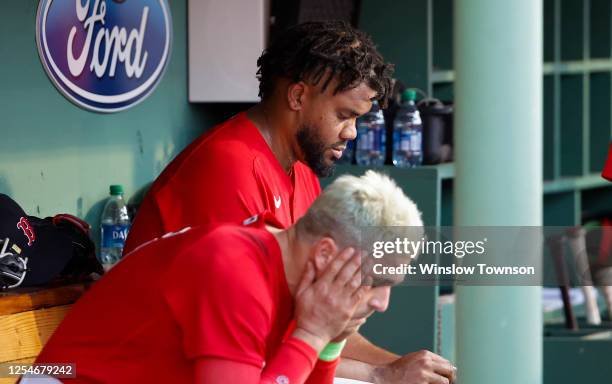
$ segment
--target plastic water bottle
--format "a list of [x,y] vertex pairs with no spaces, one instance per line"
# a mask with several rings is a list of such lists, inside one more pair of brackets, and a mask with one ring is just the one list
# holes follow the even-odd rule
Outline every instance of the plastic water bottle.
[[129,229],[130,223],[127,206],[123,198],[123,187],[120,185],[110,185],[110,197],[107,201],[104,207],[101,220],[101,244],[100,261],[106,271],[107,271],[116,263],[120,260]]
[[379,106],[377,101],[373,101],[371,110],[365,115],[358,119],[357,124],[356,162],[358,165],[375,166],[383,166],[386,155],[386,133],[383,113]]
[[415,90],[407,90],[402,93],[402,105],[396,115],[393,125],[393,165],[400,167],[413,167],[421,165],[423,161],[422,138],[422,121],[418,110],[415,104],[416,94]]
[[354,154],[355,140],[349,140],[347,143],[346,148],[343,153],[341,158],[338,161],[339,164],[352,164],[353,162]]

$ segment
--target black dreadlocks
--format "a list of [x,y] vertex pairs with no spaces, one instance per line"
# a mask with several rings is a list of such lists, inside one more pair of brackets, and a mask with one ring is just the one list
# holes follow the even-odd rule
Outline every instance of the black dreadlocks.
[[345,21],[326,21],[324,22],[306,22],[290,28],[267,48],[257,61],[258,68],[257,75],[259,82],[259,95],[263,100],[272,93],[276,79],[282,77],[287,78],[295,82],[304,81],[316,85],[327,75],[322,87],[323,92],[335,76],[339,79],[334,94],[353,88],[364,82],[377,93],[376,98],[384,108],[391,91],[393,65],[384,62],[383,58],[374,45],[370,37],[364,33],[353,28]]

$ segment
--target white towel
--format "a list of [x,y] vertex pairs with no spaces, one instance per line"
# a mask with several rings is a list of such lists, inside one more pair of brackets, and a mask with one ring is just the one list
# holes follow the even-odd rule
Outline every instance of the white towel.
[[372,384],[367,382],[362,381],[349,379],[343,378],[335,378],[334,380],[334,384]]

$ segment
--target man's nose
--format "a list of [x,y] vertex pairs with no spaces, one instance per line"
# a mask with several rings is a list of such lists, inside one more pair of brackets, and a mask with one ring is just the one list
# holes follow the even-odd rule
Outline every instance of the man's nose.
[[343,128],[340,135],[340,139],[344,141],[350,140],[354,140],[355,139],[357,135],[356,124],[356,120],[351,120],[351,121],[347,126]]
[[390,287],[380,287],[380,291],[375,294],[370,301],[370,306],[378,312],[385,312],[388,308],[390,296]]

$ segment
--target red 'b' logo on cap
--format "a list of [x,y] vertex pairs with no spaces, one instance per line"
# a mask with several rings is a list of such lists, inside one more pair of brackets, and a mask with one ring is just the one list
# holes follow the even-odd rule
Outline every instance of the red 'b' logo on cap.
[[31,246],[32,244],[35,240],[35,234],[29,222],[25,217],[21,217],[18,223],[17,224],[17,228],[21,229],[26,237],[28,238],[28,246]]

